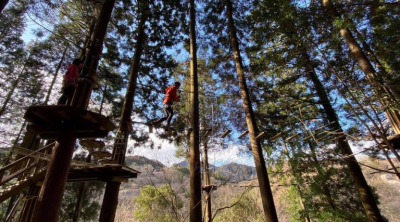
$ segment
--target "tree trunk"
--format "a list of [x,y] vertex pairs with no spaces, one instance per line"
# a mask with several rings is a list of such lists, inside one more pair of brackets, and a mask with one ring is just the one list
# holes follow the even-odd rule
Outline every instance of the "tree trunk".
[[[114,8],[115,0],[106,0],[103,5],[93,32],[91,39],[87,57],[85,59],[84,65],[81,73],[85,77],[89,79],[95,77],[98,65],[100,58],[102,52],[104,39],[106,35],[107,29],[108,24],[110,20],[113,8]],[[93,87],[91,81],[82,81],[78,86],[73,97],[71,105],[80,108],[86,109],[88,105]]]
[[196,34],[195,25],[196,27],[195,5],[194,0],[190,0],[190,73],[191,77],[190,82],[190,103],[191,101],[190,108],[191,118],[190,122],[193,129],[192,133],[190,135],[190,222],[202,222],[202,201],[201,178],[200,146],[199,131],[199,105],[198,84],[197,61],[197,53]]
[[[342,137],[337,140],[338,146],[343,156],[348,156],[344,160],[348,167],[354,183],[356,188],[359,193],[361,201],[370,221],[383,221],[382,217],[374,197],[364,177],[356,158],[354,156],[349,144],[345,141],[346,137]],[[330,123],[330,128],[334,131],[339,133],[343,132],[336,113],[331,104],[325,89],[315,73],[314,69],[309,65],[306,68],[308,74],[314,85],[320,100],[325,112]],[[306,60],[307,64],[311,64],[308,54],[304,53],[303,52],[303,56]]]
[[56,68],[55,73],[49,88],[44,102],[42,103],[45,105],[47,105],[51,92],[58,75],[59,69],[60,69],[65,57],[66,53],[68,49],[68,46],[66,46],[63,53],[62,57],[59,62]]
[[[77,137],[76,133],[70,133],[60,134],[58,140],[60,144],[53,152],[48,168],[43,186],[38,199],[38,205],[35,210],[34,221],[37,222],[50,222],[57,221],[58,213],[60,209],[65,185],[67,178],[75,143]],[[86,74],[86,77],[90,78],[95,76],[101,53],[103,43],[114,6],[116,0],[106,0],[103,5],[93,34],[88,56],[85,61],[85,65],[82,73]],[[86,109],[89,101],[92,90],[92,83],[88,81],[84,81],[79,84],[72,102],[73,106],[84,109]]]
[[274,203],[266,166],[265,160],[264,159],[260,142],[255,138],[259,132],[256,123],[249,94],[243,69],[242,61],[240,53],[238,39],[237,41],[236,31],[233,19],[233,15],[232,4],[230,0],[226,0],[228,22],[228,26],[230,34],[230,36],[239,83],[241,98],[242,98],[243,106],[246,117],[246,121],[249,133],[251,148],[252,150],[256,168],[262,201],[264,212],[265,217],[266,221],[270,222],[274,221],[278,221],[277,215]]
[[26,77],[24,74],[28,60],[30,59],[30,54],[24,63],[22,70],[18,76],[16,80],[14,80],[9,91],[6,96],[6,99],[5,99],[3,104],[0,110],[0,116],[2,116],[3,115],[12,96],[14,92],[17,87],[18,83],[22,80],[21,79]]
[[[118,135],[114,142],[113,153],[112,159],[119,164],[123,165],[125,161],[125,156],[129,134],[131,130],[131,123],[132,125],[131,117],[135,92],[136,91],[138,74],[140,66],[140,59],[142,54],[143,42],[145,32],[145,23],[148,17],[147,7],[148,1],[146,0],[145,7],[139,21],[137,41],[135,49],[135,53],[132,62],[129,72],[129,81],[122,110],[118,131]],[[118,195],[119,191],[120,183],[111,181],[112,182],[107,182],[107,184],[101,210],[99,221],[105,222],[114,221],[117,206],[110,207],[110,203],[118,205]],[[121,143],[119,140],[124,141]]]
[[[204,183],[206,187],[210,185],[209,165],[208,160],[208,148],[207,144],[208,140],[207,138],[204,138],[204,170]],[[212,220],[211,201],[211,189],[207,189],[206,192],[207,192],[206,195],[205,199],[206,201],[205,216],[205,221],[207,222],[211,222]]]
[[[393,94],[388,87],[385,86],[384,83],[380,82],[375,70],[360,46],[357,42],[352,34],[349,29],[345,28],[340,28],[339,32],[349,47],[351,53],[354,58],[358,63],[362,71],[364,72],[367,79],[370,83],[374,90],[377,96],[386,96],[389,98],[394,98]],[[388,117],[396,134],[400,134],[400,116],[397,110],[392,111],[390,110],[385,112]],[[323,4],[332,18],[336,18],[340,17],[333,4],[330,0],[322,0]],[[387,100],[381,99],[379,100],[383,107],[389,105]]]
[[105,192],[101,209],[100,214],[99,222],[113,222],[115,217],[116,211],[118,204],[118,195],[121,182],[117,182],[111,181],[112,182],[107,182],[106,188],[106,192]]

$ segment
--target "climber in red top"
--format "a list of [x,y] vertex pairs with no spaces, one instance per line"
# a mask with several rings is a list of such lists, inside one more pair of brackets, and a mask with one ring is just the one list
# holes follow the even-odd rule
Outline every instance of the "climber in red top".
[[74,59],[74,61],[67,67],[67,71],[64,76],[62,90],[62,95],[59,99],[57,105],[67,105],[67,100],[69,105],[70,104],[76,88],[78,84],[79,77],[78,72],[79,74],[79,70],[83,65],[83,61],[79,59]]
[[174,115],[173,108],[172,106],[174,101],[177,102],[179,102],[180,97],[179,96],[177,93],[181,85],[179,82],[175,82],[175,84],[174,85],[169,87],[165,90],[167,92],[163,101],[164,106],[163,110],[164,109],[165,116],[162,118],[153,122],[153,125],[157,125],[165,120],[167,120],[167,127],[169,127],[173,116]]

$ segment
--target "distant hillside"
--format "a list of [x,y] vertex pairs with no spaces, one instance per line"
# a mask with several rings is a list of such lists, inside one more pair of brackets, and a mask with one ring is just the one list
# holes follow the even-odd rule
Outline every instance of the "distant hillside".
[[135,168],[136,167],[141,167],[150,166],[155,169],[158,170],[164,167],[165,167],[162,163],[156,160],[150,159],[147,158],[142,156],[135,155],[133,156],[127,156],[125,160],[125,164],[126,166]]
[[[188,204],[188,193],[190,180],[188,165],[186,161],[176,164],[171,167],[167,167],[158,161],[149,159],[141,156],[130,156],[126,158],[126,165],[142,172],[138,177],[130,180],[129,183],[122,183],[119,195],[121,203],[117,214],[117,218],[126,215],[130,215],[129,220],[125,218],[117,221],[136,222],[132,216],[132,206],[134,206],[133,198],[139,195],[141,187],[149,184],[158,187],[166,183],[170,184],[175,191],[178,192],[182,199]],[[243,192],[248,186],[257,187],[258,183],[255,168],[248,166],[235,163],[230,163],[211,170],[211,182],[218,186],[218,190],[213,192],[213,207],[218,207],[217,205],[222,203],[219,207],[224,206],[237,194]],[[400,222],[398,215],[398,207],[400,204],[400,182],[394,175],[376,171],[368,167],[362,167],[363,172],[370,186],[374,188],[379,198],[381,213],[391,222]],[[289,221],[289,214],[288,210],[289,205],[292,200],[284,198],[288,190],[288,186],[279,186],[279,178],[270,177],[275,204],[280,221],[285,222]],[[369,166],[382,169],[388,169],[391,167],[385,160],[381,160],[370,158],[366,158],[359,161],[362,163]],[[260,191],[256,188],[251,191],[256,192],[257,203],[262,203],[258,193]],[[262,206],[258,206],[258,210],[262,213]]]
[[[187,161],[184,161],[180,162],[176,164],[172,165],[174,166],[178,165],[182,167],[189,168],[189,165]],[[209,165],[209,170],[212,171],[216,168],[214,165],[210,164]]]
[[232,163],[227,164],[216,168],[214,172],[216,179],[223,179],[220,177],[224,177],[226,181],[227,180],[231,182],[241,181],[246,180],[252,179],[256,177],[256,171],[254,167],[249,166],[232,162]]

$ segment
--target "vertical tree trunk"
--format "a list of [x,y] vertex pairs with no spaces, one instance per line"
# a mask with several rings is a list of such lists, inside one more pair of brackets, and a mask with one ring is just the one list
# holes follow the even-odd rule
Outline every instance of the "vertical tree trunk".
[[[204,183],[206,187],[210,185],[211,185],[210,182],[209,165],[208,160],[208,139],[206,138],[204,138],[204,170]],[[206,189],[206,195],[205,199],[206,201],[205,216],[205,221],[207,222],[211,222],[212,220],[211,201],[211,189]]]
[[[345,141],[346,137],[342,137],[337,140],[338,146],[343,156],[347,156],[349,157],[344,159],[344,160],[348,167],[356,188],[359,193],[361,201],[370,221],[383,221],[382,217],[374,197],[364,177],[356,158],[354,156],[349,144]],[[332,130],[340,133],[343,132],[336,113],[331,104],[325,89],[315,73],[314,69],[309,65],[305,68],[308,74],[314,85],[322,105],[329,121]],[[312,64],[309,57],[307,53],[303,53],[303,57],[305,58],[307,64]]]
[[[360,46],[357,42],[352,34],[349,29],[345,28],[340,28],[339,32],[349,47],[351,53],[354,58],[358,63],[362,71],[364,72],[367,79],[370,83],[374,90],[377,96],[386,96],[389,98],[393,99],[395,98],[389,88],[385,86],[382,82],[380,82],[375,70]],[[396,134],[400,134],[400,113],[396,110],[390,110],[385,112],[391,123],[394,130]],[[330,0],[322,0],[323,4],[332,18],[336,18],[340,17],[333,4]],[[388,101],[380,98],[380,103],[384,106],[388,105]]]
[[[70,132],[64,134],[60,134],[58,140],[60,144],[53,152],[48,168],[43,186],[38,199],[38,205],[35,210],[34,221],[37,222],[50,222],[57,221],[58,213],[60,209],[64,189],[67,178],[70,165],[77,136],[76,133]],[[103,43],[114,6],[116,0],[106,0],[103,5],[92,38],[91,45],[89,49],[89,53],[85,61],[85,65],[82,72],[89,78],[95,76],[101,53]],[[84,109],[86,109],[89,101],[92,90],[92,83],[84,80],[78,87],[72,102],[73,106]]]
[[28,62],[29,58],[30,60],[30,54],[24,63],[22,70],[18,76],[17,79],[12,82],[11,87],[9,91],[6,96],[5,100],[0,110],[0,115],[1,117],[4,113],[11,98],[14,92],[17,87],[18,83],[22,80],[21,79],[26,77],[24,71],[25,73],[26,66]]
[[[89,79],[93,78],[96,74],[98,65],[100,58],[102,52],[104,39],[107,31],[107,27],[110,20],[113,8],[114,8],[115,0],[106,0],[103,5],[99,14],[99,16],[92,35],[91,38],[90,45],[88,49],[88,53],[85,59],[84,65],[81,73],[85,77]],[[71,105],[80,108],[86,109],[88,105],[92,91],[93,87],[91,82],[87,81],[82,81],[78,86],[73,97]]]
[[200,148],[199,143],[199,105],[198,84],[197,61],[197,54],[196,32],[195,27],[196,25],[195,4],[194,0],[190,0],[190,72],[191,76],[190,83],[190,99],[191,127],[194,129],[190,135],[190,222],[202,222],[202,204],[201,175]]
[[233,19],[233,15],[232,4],[230,0],[226,0],[227,14],[228,21],[228,25],[230,36],[239,83],[241,98],[242,98],[243,106],[246,117],[246,121],[249,133],[251,147],[255,163],[258,179],[262,201],[265,216],[265,220],[269,222],[273,222],[278,221],[277,215],[274,203],[266,166],[265,160],[264,159],[260,142],[255,138],[259,132],[257,127],[247,86],[246,81],[244,74],[242,60],[240,53],[238,39],[237,41],[236,31]]
[[59,62],[56,68],[55,73],[49,88],[44,102],[42,103],[45,105],[47,105],[51,92],[58,75],[59,69],[60,69],[65,57],[66,53],[68,49],[68,46],[66,46],[63,53],[62,57]]
[[[139,23],[137,41],[135,49],[135,53],[132,62],[129,72],[129,80],[121,115],[118,132],[122,137],[122,145],[119,141],[118,134],[114,143],[112,159],[119,164],[123,165],[125,161],[125,156],[129,134],[132,122],[131,120],[131,116],[133,108],[133,103],[137,85],[137,81],[140,65],[140,59],[142,54],[143,42],[145,31],[145,22],[147,21],[148,15],[147,7],[148,1],[144,0],[145,4],[143,8]],[[118,203],[118,198],[119,188],[121,183],[119,182],[109,181],[107,184],[101,210],[99,221],[104,222],[109,222],[114,221],[116,210]],[[111,202],[112,206],[109,206]]]

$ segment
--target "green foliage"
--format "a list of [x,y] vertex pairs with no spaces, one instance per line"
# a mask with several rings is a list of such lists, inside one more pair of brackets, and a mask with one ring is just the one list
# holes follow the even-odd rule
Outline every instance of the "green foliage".
[[[84,188],[84,194],[82,197],[81,209],[79,218],[85,221],[98,221],[99,212],[101,207],[99,203],[99,197],[102,193],[104,189],[104,183],[100,182],[86,182]],[[65,191],[59,216],[59,221],[71,221],[74,215],[76,205],[79,191],[83,183],[67,183]]]
[[260,222],[264,221],[264,218],[262,210],[259,207],[257,203],[258,201],[258,195],[254,192],[250,192],[246,191],[243,193],[236,193],[232,199],[228,203],[229,208],[223,210],[217,214],[213,221],[218,222],[242,221],[247,222],[254,222],[258,221]]
[[301,207],[300,201],[302,201],[299,195],[298,190],[295,186],[291,186],[285,191],[287,192],[283,192],[279,198],[286,207],[285,210],[290,217],[290,222],[303,221],[307,216],[308,212]]
[[140,222],[149,221],[159,221],[161,222],[180,221],[180,214],[179,209],[183,208],[183,203],[180,198],[171,187],[169,184],[165,184],[157,188],[150,185],[146,185],[140,189],[140,195],[134,199],[135,203],[135,208],[133,213],[135,218]]
[[181,165],[176,165],[175,169],[178,169],[176,170],[184,175],[190,175],[190,172],[188,168],[180,166]]

